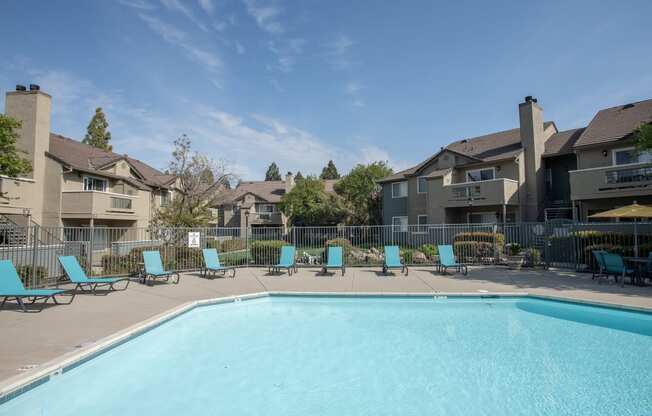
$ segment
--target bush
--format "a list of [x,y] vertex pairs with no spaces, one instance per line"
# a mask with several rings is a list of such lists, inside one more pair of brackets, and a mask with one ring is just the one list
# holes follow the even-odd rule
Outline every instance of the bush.
[[505,238],[504,234],[500,233],[486,232],[464,232],[456,234],[454,238],[454,242],[468,241],[483,242],[495,244],[501,251],[505,244]]
[[522,250],[522,248],[520,244],[518,243],[510,243],[512,244],[508,244],[509,255],[514,256],[516,256],[520,254]]
[[242,250],[246,249],[246,239],[232,239],[230,240],[224,240],[219,247],[219,252],[226,252]]
[[438,247],[432,244],[426,244],[422,245],[420,250],[425,254],[427,258],[431,260],[436,256],[438,255]]
[[44,285],[48,276],[48,268],[41,266],[37,266],[34,268],[30,265],[20,265],[16,267],[17,272],[21,279],[23,285],[28,286],[39,286]]
[[486,259],[498,257],[504,248],[505,242],[505,237],[503,233],[483,232],[465,232],[455,235],[453,246],[455,254],[459,257],[461,261],[472,261],[478,259]]
[[416,250],[411,248],[400,248],[400,256],[404,264],[413,264],[413,262],[414,254]]
[[525,252],[525,266],[530,267],[534,267],[541,263],[541,254],[539,250],[534,248],[528,248]]
[[280,256],[281,247],[287,243],[281,240],[258,240],[252,242],[250,246],[251,253],[251,257],[254,263],[258,265],[269,265],[278,263]]

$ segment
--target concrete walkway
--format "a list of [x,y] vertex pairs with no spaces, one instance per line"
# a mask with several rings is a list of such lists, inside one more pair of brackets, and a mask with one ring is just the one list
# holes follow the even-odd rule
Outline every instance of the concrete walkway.
[[190,301],[259,292],[333,292],[360,293],[364,292],[393,293],[479,293],[485,291],[496,293],[508,293],[519,292],[584,301],[592,301],[652,310],[652,287],[634,287],[595,283],[589,275],[565,271],[528,270],[514,271],[498,267],[485,267],[471,268],[468,276],[457,275],[441,276],[426,266],[411,268],[408,277],[396,273],[392,276],[383,276],[378,269],[364,268],[349,268],[344,278],[339,272],[331,276],[316,276],[317,269],[302,269],[292,276],[269,276],[266,269],[252,268],[239,269],[236,278],[201,279],[198,274],[184,274],[179,285],[157,284],[149,287],[132,281],[127,291],[112,293],[105,296],[78,295],[71,305],[51,306],[38,313],[21,313],[12,304],[0,312],[0,332],[2,339],[0,346],[0,381],[15,376],[65,354],[90,345],[111,334]]

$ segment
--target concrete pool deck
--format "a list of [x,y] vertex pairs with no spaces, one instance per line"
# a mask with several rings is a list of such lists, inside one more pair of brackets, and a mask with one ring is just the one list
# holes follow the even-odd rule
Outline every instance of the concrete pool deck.
[[179,285],[159,283],[148,287],[133,281],[126,291],[111,293],[106,296],[78,295],[71,305],[50,305],[40,313],[22,313],[12,303],[0,311],[0,384],[8,379],[37,371],[40,366],[59,357],[93,347],[99,341],[111,335],[168,311],[194,301],[254,293],[274,292],[393,293],[428,294],[441,293],[520,293],[652,310],[652,287],[624,286],[594,282],[590,275],[566,270],[510,270],[500,267],[470,267],[468,277],[458,274],[445,276],[435,273],[432,267],[411,267],[408,277],[398,274],[383,276],[377,268],[349,268],[344,277],[338,272],[329,276],[316,276],[317,268],[301,269],[290,277],[285,274],[270,276],[264,268],[239,268],[235,278],[201,279],[198,272],[183,274]]

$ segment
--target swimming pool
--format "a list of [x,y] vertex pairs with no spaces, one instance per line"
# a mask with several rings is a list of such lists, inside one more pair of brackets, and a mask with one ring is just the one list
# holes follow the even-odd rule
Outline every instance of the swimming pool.
[[0,415],[177,415],[182,414],[261,415],[638,415],[650,414],[652,395],[652,315],[530,298],[328,297],[274,296],[232,303],[198,307],[100,355],[0,405]]

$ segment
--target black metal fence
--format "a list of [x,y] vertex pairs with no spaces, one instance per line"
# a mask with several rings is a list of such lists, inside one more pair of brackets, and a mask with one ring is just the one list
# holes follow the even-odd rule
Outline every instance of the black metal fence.
[[63,275],[56,257],[64,255],[75,255],[90,276],[138,275],[143,267],[142,252],[148,250],[160,251],[165,267],[181,271],[197,270],[203,265],[202,248],[215,248],[219,253],[221,264],[231,266],[265,266],[277,263],[281,246],[287,244],[296,246],[296,261],[299,266],[314,266],[324,263],[328,245],[343,246],[347,266],[377,266],[383,263],[383,246],[398,245],[403,261],[409,265],[432,264],[438,260],[437,245],[450,244],[459,260],[467,263],[486,264],[501,263],[511,251],[525,253],[530,264],[571,268],[579,270],[594,268],[591,250],[603,249],[629,256],[647,256],[652,249],[652,223],[591,223],[549,222],[542,223],[492,224],[447,224],[392,226],[358,226],[292,227],[285,229],[278,227],[226,228],[155,228],[79,227],[46,228],[37,226],[0,228],[0,259],[8,259],[13,262],[27,287],[47,286]]

